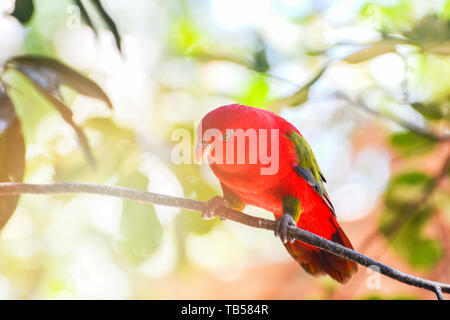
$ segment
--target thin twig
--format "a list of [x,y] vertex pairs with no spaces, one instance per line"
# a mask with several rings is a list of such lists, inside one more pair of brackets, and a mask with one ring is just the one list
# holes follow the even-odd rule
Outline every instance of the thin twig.
[[[439,135],[425,128],[423,128],[396,116],[379,112],[368,107],[361,99],[355,100],[351,98],[346,94],[340,91],[333,96],[349,101],[352,105],[369,114],[378,118],[395,123],[413,132],[429,139],[440,142],[445,142],[450,141],[450,134]],[[318,80],[318,79],[327,69],[331,65],[333,61],[331,60],[325,63],[318,73],[304,85],[301,85],[288,79],[282,77],[268,72],[261,72],[254,67],[254,60],[242,61],[240,59],[236,59],[224,56],[206,55],[206,59],[216,59],[228,61],[243,66],[252,71],[262,75],[284,83],[287,83],[299,89],[288,97],[276,99],[270,103],[273,108],[274,103],[279,107],[284,105],[283,101],[296,95],[302,90],[305,90]],[[407,105],[407,100],[402,102]],[[409,67],[406,65],[405,70]],[[408,81],[405,78],[405,83]]]
[[[425,128],[423,128],[396,116],[389,114],[381,113],[367,106],[361,99],[355,100],[351,98],[346,94],[338,90],[333,96],[346,100],[351,103],[351,105],[358,108],[366,113],[378,118],[395,123],[419,135],[437,142],[446,142],[450,141],[450,134],[439,135]],[[298,88],[298,90],[287,98],[292,97],[300,91],[310,87],[325,71],[333,61],[329,61],[322,67],[321,71],[312,78],[309,82],[304,85],[301,85],[287,79],[268,72],[262,72],[257,70],[248,63],[239,62],[229,59],[229,61],[242,65],[250,70],[268,77],[291,85]],[[280,98],[272,102],[272,107],[274,102],[282,105],[281,101],[287,100],[284,98]],[[409,105],[407,101],[403,101],[403,104]]]
[[351,98],[347,95],[342,92],[336,92],[335,96],[344,100],[348,101],[352,106],[356,107],[365,112],[380,119],[389,121],[397,124],[417,134],[434,141],[441,142],[445,142],[450,141],[450,135],[446,134],[442,135],[437,134],[425,128],[423,128],[405,120],[393,115],[379,112],[369,107],[360,99],[355,100]]
[[442,290],[440,286],[436,286],[435,290],[435,294],[436,294],[438,300],[445,300],[443,296]]
[[[78,194],[82,193],[106,195],[135,201],[175,207],[195,211],[201,211],[206,208],[207,203],[195,200],[158,194],[144,191],[121,187],[84,183],[29,184],[21,183],[0,183],[0,195],[37,194]],[[443,299],[442,292],[450,293],[450,284],[446,284],[428,280],[410,275],[383,264],[358,252],[326,239],[305,230],[300,229],[296,227],[289,227],[290,236],[304,242],[341,257],[346,258],[366,267],[370,267],[374,270],[384,275],[401,282],[409,285],[421,288],[434,292],[438,299]],[[224,207],[220,207],[217,211],[217,216],[257,228],[269,230],[274,230],[275,221],[252,216]]]

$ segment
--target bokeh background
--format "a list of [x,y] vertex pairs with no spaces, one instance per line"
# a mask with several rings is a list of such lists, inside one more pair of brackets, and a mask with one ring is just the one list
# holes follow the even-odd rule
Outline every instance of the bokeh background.
[[[103,0],[102,4],[116,24],[121,38],[121,49],[90,1],[83,1],[97,32],[83,22],[74,1],[35,0],[31,19],[23,24],[12,15],[14,0],[0,0],[0,66],[17,54],[39,54],[59,60],[90,77],[106,91],[115,109],[111,110],[102,101],[79,95],[66,87],[60,92],[89,141],[98,166],[93,170],[83,154],[74,131],[45,99],[38,96],[30,83],[13,72],[4,72],[1,79],[15,88],[11,94],[26,142],[25,183],[81,181],[124,186],[205,201],[221,193],[219,184],[206,165],[174,164],[170,155],[178,141],[171,138],[174,130],[183,128],[193,133],[195,122],[215,107],[235,102],[273,110],[296,125],[309,142],[328,181],[327,188],[341,224],[357,250],[397,269],[438,281],[450,282],[449,118],[450,112],[450,1],[280,0]],[[274,234],[229,222],[203,221],[199,213],[129,202],[107,197],[80,195],[50,196],[24,195],[0,235],[0,299],[379,299],[434,299],[434,294],[393,281],[362,267],[347,285],[339,285],[327,277],[314,278],[304,272],[290,257]],[[269,218],[270,213],[249,206],[245,212]]]

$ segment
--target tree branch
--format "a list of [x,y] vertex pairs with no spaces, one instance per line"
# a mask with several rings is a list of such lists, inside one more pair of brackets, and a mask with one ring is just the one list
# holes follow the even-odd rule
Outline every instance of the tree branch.
[[[43,184],[7,183],[0,183],[0,195],[39,194],[43,195],[50,194],[96,194],[117,197],[124,199],[141,202],[174,207],[195,211],[201,211],[206,208],[207,203],[195,200],[158,194],[144,191],[121,187],[86,183],[65,183]],[[296,227],[289,227],[290,236],[304,242],[341,257],[346,258],[366,267],[370,267],[374,270],[386,276],[408,285],[425,289],[434,292],[438,299],[443,299],[443,293],[450,293],[450,284],[446,284],[428,280],[410,275],[397,270],[381,263],[358,252],[326,239],[305,230],[300,229]],[[224,207],[220,207],[217,211],[217,216],[253,227],[268,230],[274,230],[274,221],[262,218],[252,216]]]
[[446,142],[450,141],[450,135],[448,134],[439,135],[425,128],[420,127],[412,123],[393,115],[379,112],[369,107],[360,99],[355,100],[351,98],[343,92],[340,91],[335,94],[336,97],[347,101],[353,106],[367,113],[380,119],[392,122],[397,124],[404,128],[409,130],[415,133],[431,140],[439,142]]

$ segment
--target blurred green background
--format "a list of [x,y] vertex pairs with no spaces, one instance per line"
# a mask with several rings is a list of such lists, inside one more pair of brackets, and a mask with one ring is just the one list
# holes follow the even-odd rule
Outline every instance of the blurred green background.
[[[20,181],[22,149],[10,132],[23,133],[26,149],[24,183],[79,181],[123,186],[206,201],[222,191],[207,165],[174,164],[170,154],[179,141],[172,139],[173,130],[183,128],[192,132],[203,115],[219,106],[235,102],[272,110],[295,124],[311,145],[328,182],[327,188],[340,220],[356,250],[406,272],[443,282],[450,282],[450,187],[449,183],[450,131],[450,1],[278,0],[103,0],[103,13],[96,1],[81,1],[89,19],[80,10],[79,1],[35,0],[33,11],[28,0],[14,10],[14,0],[0,0],[0,66],[3,91],[9,92],[18,121],[5,132],[0,120],[0,181]],[[344,287],[327,277],[311,278],[293,261],[272,233],[218,220],[203,221],[199,213],[129,202],[107,197],[86,195],[44,196],[24,195],[0,235],[0,299],[353,299],[434,299],[434,294],[397,283],[364,268]],[[54,89],[52,74],[35,62],[25,75],[14,69],[12,57],[27,54],[47,56],[66,64],[96,82],[105,91],[115,108],[109,110],[106,97],[65,86]],[[56,108],[46,94],[49,90],[71,109]],[[273,217],[267,212],[251,207],[245,211],[262,217]],[[3,101],[0,107],[12,114],[10,105]],[[3,218],[13,211],[1,205]],[[89,149],[97,165],[89,165]],[[40,93],[35,83],[48,90]]]

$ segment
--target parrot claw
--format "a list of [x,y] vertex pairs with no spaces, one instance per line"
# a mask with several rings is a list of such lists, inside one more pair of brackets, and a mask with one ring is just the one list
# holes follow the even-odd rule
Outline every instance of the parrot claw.
[[284,243],[288,243],[288,242],[292,243],[296,240],[295,238],[290,236],[289,233],[289,228],[287,227],[291,226],[296,227],[296,223],[292,216],[288,214],[285,214],[279,218],[275,221],[275,226],[274,233],[276,237],[280,237],[281,241]]
[[[228,201],[223,198],[224,197],[217,196],[212,198],[207,202],[205,209],[201,211],[202,217],[203,219],[208,220],[212,219],[216,217],[216,211],[219,207],[224,206],[228,207],[229,205]],[[224,219],[220,217],[221,220],[225,220]]]

